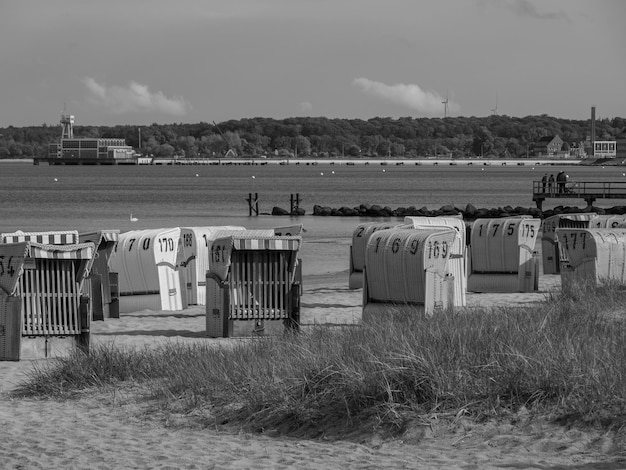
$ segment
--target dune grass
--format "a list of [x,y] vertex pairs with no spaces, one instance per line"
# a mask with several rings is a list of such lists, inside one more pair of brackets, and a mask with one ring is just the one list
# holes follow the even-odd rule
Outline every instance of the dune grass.
[[78,353],[34,371],[29,381],[16,390],[17,395],[70,398],[79,392],[127,383],[144,384],[149,397],[161,403],[161,408],[191,413],[200,411],[213,417],[215,423],[231,422],[252,429],[280,429],[284,431],[322,429],[330,423],[375,421],[380,426],[400,430],[410,418],[429,416],[454,416],[461,412],[479,419],[515,412],[523,407],[543,415],[619,429],[626,425],[626,293],[621,286],[609,286],[596,290],[579,289],[567,294],[553,295],[534,307],[502,308],[443,313],[428,319],[417,313],[390,314],[371,324],[351,327],[310,327],[298,334],[234,342],[228,347],[171,343],[156,349],[123,350],[110,346],[95,347],[89,356]]

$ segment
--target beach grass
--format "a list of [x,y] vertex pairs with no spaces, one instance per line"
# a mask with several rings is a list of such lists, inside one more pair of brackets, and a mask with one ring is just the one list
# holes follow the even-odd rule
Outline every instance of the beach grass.
[[122,349],[111,345],[94,347],[89,355],[78,353],[33,370],[28,380],[15,391],[16,395],[67,399],[111,387],[140,386],[143,396],[158,404],[159,411],[207,416],[207,426],[226,423],[252,430],[278,430],[317,436],[335,426],[374,426],[400,432],[410,420],[470,416],[477,420],[508,416],[523,410],[566,423],[588,424],[614,430],[626,429],[626,291],[623,286],[608,284],[596,290],[583,286],[564,293],[546,295],[546,300],[533,306],[447,311],[428,319],[419,312],[393,312],[365,325],[337,327],[318,326],[306,327],[299,333],[249,340],[234,340],[225,346],[171,343],[156,348]]

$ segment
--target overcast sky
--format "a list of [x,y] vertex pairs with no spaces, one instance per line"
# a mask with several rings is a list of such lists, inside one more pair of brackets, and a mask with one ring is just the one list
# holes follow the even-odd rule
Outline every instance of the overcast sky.
[[588,119],[593,105],[599,118],[626,117],[626,0],[0,0],[0,127],[57,124],[63,109],[76,116],[77,125],[192,123],[259,117],[281,118],[307,116],[368,119],[374,117],[443,117],[446,97],[448,116],[487,116],[494,112],[519,117],[544,114],[567,119]]

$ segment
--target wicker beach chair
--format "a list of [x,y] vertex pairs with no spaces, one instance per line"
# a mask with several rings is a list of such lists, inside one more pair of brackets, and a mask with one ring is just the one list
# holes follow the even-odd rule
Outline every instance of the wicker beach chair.
[[[88,352],[90,340],[89,298],[83,295],[83,284],[93,263],[94,243],[56,245],[25,241],[18,243],[0,244],[2,302],[4,314],[4,327],[0,329],[0,336],[4,336],[4,347],[0,347],[0,359],[12,360],[52,357],[65,354],[76,347]],[[15,318],[15,308],[19,308],[19,317]]]
[[561,266],[561,284],[564,291],[578,291],[582,288],[594,288],[608,282],[626,283],[626,229],[620,228],[558,228],[557,235],[560,244],[566,252],[567,260]]
[[260,235],[254,231],[244,231],[214,240],[209,255],[209,269],[206,274],[206,321],[207,335],[211,337],[225,337],[279,334],[290,328],[297,329],[300,320],[301,272],[301,262],[298,258],[298,253],[302,240],[300,236],[288,236]]
[[445,227],[420,228],[408,227],[399,227],[375,232],[367,241],[363,294],[363,322],[370,322],[401,311],[415,312],[422,311],[429,316],[453,306],[454,292],[454,277],[449,270],[449,263],[457,233],[454,229]]
[[534,250],[540,227],[540,220],[527,217],[478,219],[472,224],[470,238],[468,288],[470,292],[510,293],[515,292],[532,292],[538,290],[538,281],[539,277],[537,256]]

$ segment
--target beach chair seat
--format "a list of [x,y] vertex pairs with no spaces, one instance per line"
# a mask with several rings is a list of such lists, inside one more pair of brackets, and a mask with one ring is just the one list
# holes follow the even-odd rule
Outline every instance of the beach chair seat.
[[462,217],[449,216],[431,217],[421,217],[409,216],[404,219],[405,224],[411,225],[416,228],[423,228],[446,227],[456,229],[457,235],[451,249],[451,254],[448,262],[449,270],[454,278],[454,293],[453,306],[458,307],[462,307],[466,305],[467,278],[467,261],[466,238],[466,225]]
[[79,240],[81,243],[90,242],[94,244],[96,250],[93,263],[88,278],[88,282],[85,283],[85,293],[91,299],[90,306],[90,316],[92,320],[103,320],[106,318],[119,318],[119,301],[117,285],[118,273],[109,271],[109,259],[119,240],[119,230],[99,230],[99,231],[79,233]]
[[[0,320],[4,324],[5,338],[10,337],[10,357],[4,358],[13,360],[52,357],[66,354],[72,349],[77,347],[85,351],[89,349],[90,333],[89,298],[83,294],[83,284],[91,267],[95,249],[93,243],[82,243],[67,245],[52,245],[26,241],[20,243],[0,244],[0,262],[3,266],[0,270],[0,285],[3,298],[4,320]],[[19,319],[15,321],[15,306],[19,303]]]
[[216,238],[222,237],[232,233],[245,230],[244,226],[209,226],[205,227],[181,227],[181,232],[182,248],[178,253],[176,264],[179,268],[181,279],[181,285],[186,291],[187,305],[200,305],[204,306],[206,303],[206,272],[209,266],[209,253],[211,245]]
[[562,261],[566,255],[559,245],[556,234],[556,230],[561,227],[584,228],[589,227],[590,220],[597,217],[597,213],[570,213],[566,214],[557,214],[544,219],[541,226],[541,232],[542,266],[544,274],[560,274],[560,266]]
[[181,228],[176,227],[154,229],[136,230],[120,233],[117,244],[109,259],[109,271],[119,273],[119,313],[129,313],[147,309],[155,311],[180,311],[187,307],[186,289],[182,286],[179,264],[181,247]]
[[567,252],[559,243],[555,232],[560,228],[618,228],[626,222],[626,215],[587,213],[577,213],[575,214],[558,214],[545,219],[542,224],[542,256],[543,270],[544,274],[560,274],[562,265],[569,267],[569,262]]
[[[209,227],[181,227],[181,250],[179,250],[176,264],[179,268],[181,279],[181,286],[186,289],[187,305],[206,305],[206,273],[209,267],[209,254],[212,244],[216,239],[246,230],[243,226],[211,226]],[[255,235],[262,237],[286,235],[300,235],[303,229],[303,224],[293,224],[293,225],[264,229],[247,230],[247,234],[251,236]]]
[[206,274],[206,334],[211,337],[226,337],[277,334],[284,332],[286,328],[297,328],[299,324],[301,287],[301,261],[297,258],[302,241],[301,236],[277,236],[273,234],[262,235],[253,230],[233,233],[229,236],[218,238],[212,242],[209,254],[209,268]]
[[567,260],[561,267],[561,284],[563,290],[572,292],[587,287],[594,288],[608,282],[615,282],[621,284],[626,284],[626,229],[618,228],[558,228],[557,235],[560,244],[566,252]]
[[457,234],[454,229],[447,227],[417,228],[398,227],[390,229],[377,231],[367,241],[363,294],[363,322],[371,321],[378,317],[400,311],[420,311],[430,316],[436,312],[452,306],[454,295],[454,278],[447,268]]
[[470,234],[468,292],[491,292],[496,293],[519,292],[530,292],[538,290],[538,266],[534,246],[539,233],[540,225],[540,220],[527,217],[477,219],[472,225]]

